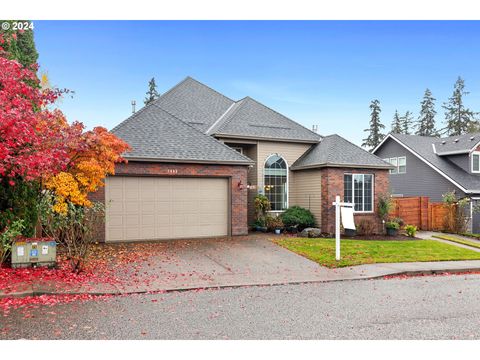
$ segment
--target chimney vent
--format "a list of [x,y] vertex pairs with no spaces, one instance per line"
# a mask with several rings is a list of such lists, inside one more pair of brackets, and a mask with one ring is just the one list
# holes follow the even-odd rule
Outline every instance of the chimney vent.
[[318,125],[312,125],[312,131],[316,133],[318,132]]
[[134,100],[131,101],[132,109],[132,113],[133,115],[136,111],[135,107],[136,105],[136,101]]

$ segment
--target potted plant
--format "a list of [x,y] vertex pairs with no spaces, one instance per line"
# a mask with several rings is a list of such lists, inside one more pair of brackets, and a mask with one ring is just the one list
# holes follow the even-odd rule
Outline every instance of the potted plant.
[[257,231],[262,232],[267,232],[266,221],[264,217],[260,217],[256,219],[253,224],[253,228]]
[[387,235],[390,236],[396,236],[400,227],[400,224],[397,222],[393,220],[389,220],[391,221],[386,222],[385,226],[387,231]]
[[281,234],[281,232],[284,226],[284,224],[281,218],[279,217],[272,217],[269,222],[269,226],[277,235]]

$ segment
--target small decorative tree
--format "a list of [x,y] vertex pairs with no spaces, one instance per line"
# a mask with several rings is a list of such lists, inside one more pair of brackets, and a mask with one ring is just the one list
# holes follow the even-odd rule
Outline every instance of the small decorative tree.
[[255,211],[256,219],[259,220],[265,218],[266,212],[270,210],[271,206],[270,202],[266,196],[261,194],[259,194],[255,197],[254,202]]
[[469,216],[467,214],[467,208],[470,202],[468,198],[457,199],[455,191],[451,191],[446,193],[442,195],[444,205],[447,210],[444,220],[444,230],[448,232],[457,233],[461,233],[465,232],[469,220]]
[[394,205],[394,203],[390,194],[388,193],[383,193],[385,194],[380,194],[378,195],[378,199],[377,212],[379,217],[382,222],[383,227],[385,223],[388,219],[390,213],[393,209]]

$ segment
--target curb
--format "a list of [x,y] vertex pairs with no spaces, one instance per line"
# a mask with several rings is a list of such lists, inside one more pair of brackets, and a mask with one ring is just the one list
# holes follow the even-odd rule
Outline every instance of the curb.
[[387,276],[399,276],[404,275],[413,277],[418,276],[424,276],[447,273],[452,274],[474,272],[480,272],[480,267],[474,267],[461,269],[457,268],[453,269],[419,270],[398,271],[380,275],[352,277],[353,278],[344,278],[325,280],[314,280],[271,283],[244,284],[224,285],[219,285],[193,286],[189,287],[151,290],[124,291],[112,292],[60,292],[38,291],[28,291],[5,294],[0,294],[0,299],[9,298],[19,298],[31,296],[35,297],[44,295],[55,296],[61,295],[70,296],[84,295],[87,294],[93,296],[103,296],[107,295],[116,296],[140,294],[168,293],[173,292],[195,291],[196,290],[234,288],[261,286],[270,286],[293,285],[347,281],[370,280],[383,278]]

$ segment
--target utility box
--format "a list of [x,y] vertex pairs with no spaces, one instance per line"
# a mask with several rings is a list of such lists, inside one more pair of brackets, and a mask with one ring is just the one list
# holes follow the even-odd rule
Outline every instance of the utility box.
[[17,268],[34,266],[55,266],[56,262],[56,242],[50,238],[23,238],[14,241],[12,245],[11,256],[11,262],[12,268]]

